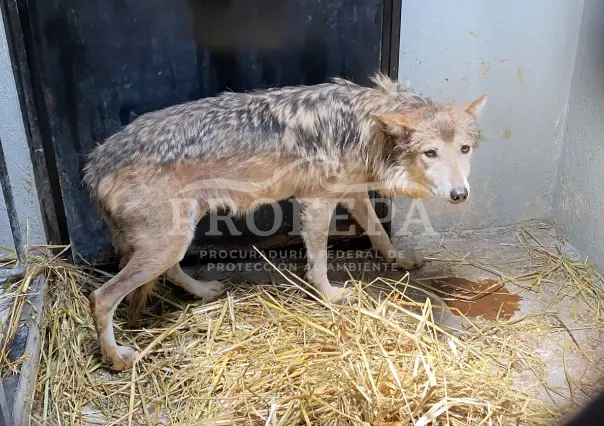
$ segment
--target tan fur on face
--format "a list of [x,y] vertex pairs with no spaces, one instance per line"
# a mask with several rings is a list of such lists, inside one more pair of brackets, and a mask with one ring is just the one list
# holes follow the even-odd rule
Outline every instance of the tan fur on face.
[[[379,129],[393,139],[391,151],[400,158],[400,163],[404,163],[404,176],[395,177],[402,183],[392,187],[407,187],[398,194],[413,197],[424,197],[431,193],[449,201],[452,188],[465,188],[469,191],[468,177],[470,172],[470,161],[473,150],[477,147],[479,140],[477,117],[481,112],[487,98],[486,94],[460,108],[444,104],[432,109],[421,108],[413,112],[400,114],[394,113],[373,115]],[[424,154],[429,150],[438,153],[434,160]],[[470,153],[462,153],[462,147],[470,146]],[[382,192],[392,196],[394,191],[387,190]]]

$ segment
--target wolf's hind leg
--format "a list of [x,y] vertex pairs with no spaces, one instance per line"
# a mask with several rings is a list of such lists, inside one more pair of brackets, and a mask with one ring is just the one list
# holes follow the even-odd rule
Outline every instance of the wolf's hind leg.
[[112,369],[118,371],[131,368],[134,360],[135,354],[134,350],[128,347],[118,345],[115,339],[113,327],[113,319],[114,313],[119,304],[127,295],[141,286],[158,277],[182,258],[188,246],[190,240],[186,238],[172,238],[168,244],[167,239],[163,239],[161,252],[157,250],[155,242],[149,239],[149,243],[134,249],[128,262],[120,272],[100,288],[91,293],[89,298],[98,335],[102,354],[104,359],[111,364]]
[[175,215],[171,197],[178,195],[179,181],[170,175],[156,173],[152,174],[153,180],[143,183],[139,180],[148,178],[141,172],[122,178],[114,185],[112,193],[106,197],[111,201],[108,205],[120,205],[112,212],[113,221],[120,224],[119,229],[114,229],[115,241],[122,251],[123,269],[101,287],[90,294],[89,298],[103,358],[110,364],[112,369],[118,371],[131,368],[136,354],[132,348],[118,345],[115,339],[113,324],[114,313],[121,301],[127,296],[134,292],[130,297],[136,309],[142,307],[150,292],[155,279],[182,260],[193,237],[195,226],[205,208],[181,195],[179,215]]
[[195,280],[184,272],[178,263],[173,266],[165,273],[165,277],[171,282],[197,297],[202,298],[207,298],[219,295],[224,289],[224,285],[218,281],[203,281]]

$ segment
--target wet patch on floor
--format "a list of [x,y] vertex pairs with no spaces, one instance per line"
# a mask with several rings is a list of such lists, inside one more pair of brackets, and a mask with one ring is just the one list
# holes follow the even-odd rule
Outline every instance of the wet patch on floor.
[[516,294],[512,293],[498,280],[489,279],[472,281],[464,278],[456,277],[447,277],[425,280],[421,280],[422,284],[432,290],[443,299],[454,315],[473,318],[480,317],[489,320],[499,319],[504,320],[511,318],[519,309],[520,297]]

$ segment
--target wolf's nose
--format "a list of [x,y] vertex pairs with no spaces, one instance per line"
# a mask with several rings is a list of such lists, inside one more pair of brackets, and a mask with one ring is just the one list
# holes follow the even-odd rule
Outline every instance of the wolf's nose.
[[466,187],[460,187],[458,188],[453,188],[451,191],[450,195],[451,199],[455,202],[461,202],[467,199],[468,195],[468,191]]

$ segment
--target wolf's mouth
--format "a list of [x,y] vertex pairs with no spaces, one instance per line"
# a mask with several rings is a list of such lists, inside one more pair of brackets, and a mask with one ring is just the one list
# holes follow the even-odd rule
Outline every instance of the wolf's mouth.
[[468,200],[466,199],[453,200],[452,198],[448,197],[447,196],[446,200],[449,204],[456,205],[463,203],[464,202]]

